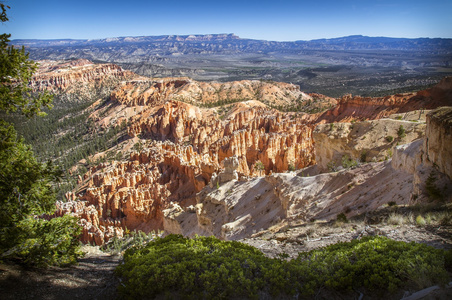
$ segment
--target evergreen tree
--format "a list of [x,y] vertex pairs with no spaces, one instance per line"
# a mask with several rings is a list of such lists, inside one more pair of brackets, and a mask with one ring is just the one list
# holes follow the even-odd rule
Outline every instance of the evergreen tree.
[[[23,139],[18,137],[14,128],[5,121],[0,120],[0,259],[9,258],[16,258],[27,264],[43,265],[56,264],[65,264],[74,262],[78,254],[78,242],[77,237],[81,233],[76,218],[69,216],[47,220],[39,216],[52,214],[56,199],[52,184],[62,173],[50,163],[42,164],[36,160],[30,146],[24,144]],[[49,94],[32,95],[28,83],[37,67],[36,63],[28,59],[29,55],[25,52],[24,47],[20,50],[8,45],[10,34],[1,34],[0,39],[0,111],[7,113],[16,112],[24,115],[29,118],[36,115],[43,115],[42,108],[50,107],[52,98]],[[6,14],[7,6],[0,2],[0,19],[2,23],[8,21]]]

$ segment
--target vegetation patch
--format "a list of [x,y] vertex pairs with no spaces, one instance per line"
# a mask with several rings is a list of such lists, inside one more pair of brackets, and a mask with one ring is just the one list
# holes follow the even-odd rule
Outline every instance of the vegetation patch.
[[303,298],[311,298],[321,291],[348,294],[356,290],[387,296],[401,288],[423,288],[430,285],[446,283],[448,278],[446,267],[450,262],[448,258],[451,253],[422,244],[400,242],[379,236],[367,237],[347,243],[340,243],[305,253],[300,253],[297,259],[288,261],[282,256],[277,259],[268,258],[255,248],[235,241],[221,241],[213,237],[198,237],[190,239],[177,235],[170,235],[164,238],[158,238],[144,246],[138,246],[125,251],[124,263],[116,269],[117,275],[121,276],[124,284],[119,287],[122,296],[132,299],[149,299],[157,296],[178,297],[201,299],[259,298],[265,295],[280,297],[297,295]]

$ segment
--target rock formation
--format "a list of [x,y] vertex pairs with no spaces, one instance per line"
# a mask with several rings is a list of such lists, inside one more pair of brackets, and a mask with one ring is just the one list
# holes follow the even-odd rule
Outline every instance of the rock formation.
[[38,71],[32,78],[29,85],[34,92],[38,92],[47,91],[64,100],[89,102],[97,99],[96,98],[108,95],[111,91],[120,81],[138,76],[132,72],[124,70],[118,66],[113,64],[95,64],[88,60],[83,59],[68,61],[39,61],[39,66]]
[[[282,173],[238,181],[232,175],[232,180],[226,182],[219,180],[221,184],[206,186],[197,196],[196,210],[190,210],[170,205],[169,209],[164,210],[164,224],[172,225],[164,228],[167,233],[178,233],[190,236],[195,234],[214,235],[223,239],[240,239],[269,228],[282,220],[310,221],[315,220],[328,221],[336,218],[339,214],[343,214],[348,218],[355,215],[373,211],[390,202],[398,204],[409,204],[415,201],[431,201],[425,187],[427,174],[434,171],[437,177],[434,183],[442,193],[443,198],[450,201],[452,197],[452,180],[446,175],[441,173],[442,167],[432,161],[443,162],[451,155],[440,147],[428,148],[428,143],[424,143],[422,138],[414,142],[396,147],[394,157],[386,161],[366,163],[336,172],[325,173],[306,177],[313,170],[304,169],[294,173]],[[433,145],[448,145],[452,139],[450,132],[450,115],[452,107],[436,109],[427,115],[427,133],[434,129],[440,133],[427,137]],[[320,153],[317,148],[326,146],[316,141],[316,153]],[[228,168],[225,173],[232,174],[234,169]],[[381,120],[384,124],[388,120]],[[218,177],[222,179],[222,172]]]
[[425,130],[425,122],[416,120],[416,122],[386,118],[386,119],[349,123],[337,123],[321,124],[317,126],[313,132],[313,138],[316,144],[315,148],[317,165],[321,171],[326,171],[329,169],[335,169],[345,164],[360,162],[380,161],[392,157],[393,149],[397,144],[405,144],[420,138],[424,136]]
[[[128,106],[147,105],[154,105],[161,104],[169,100],[174,100],[188,103],[200,106],[214,106],[241,101],[256,100],[276,106],[289,106],[299,102],[313,101],[313,97],[300,91],[299,87],[292,84],[277,82],[270,82],[254,80],[246,80],[221,83],[217,82],[200,82],[187,78],[180,78],[146,79],[133,80],[125,82],[112,93],[112,99],[120,103]],[[320,95],[316,95],[317,101],[335,104],[336,100]]]
[[357,120],[378,119],[386,117],[396,113],[404,113],[417,110],[433,109],[442,106],[452,106],[452,77],[445,77],[442,81],[432,88],[414,93],[399,94],[382,97],[365,97],[346,95],[339,100],[337,106],[321,114],[316,118],[316,122],[349,122],[353,120]]
[[452,179],[452,111],[451,107],[444,107],[433,111],[427,115],[427,121],[428,125],[425,139],[424,150],[428,160],[437,166],[440,172],[447,174],[450,179]]
[[[124,161],[113,161],[92,167],[83,177],[77,190],[68,203],[59,203],[56,214],[73,213],[80,217],[84,226],[83,241],[101,244],[114,236],[121,236],[126,229],[147,231],[159,229],[186,234],[195,233],[215,234],[224,238],[236,238],[267,227],[284,218],[296,218],[306,220],[313,218],[330,219],[342,211],[362,212],[364,207],[377,207],[392,197],[401,203],[407,203],[404,189],[383,194],[370,205],[371,195],[380,192],[374,186],[390,180],[404,186],[413,187],[412,175],[404,175],[404,170],[390,171],[387,163],[334,173],[307,180],[292,174],[269,175],[304,168],[315,164],[313,130],[317,124],[336,118],[338,122],[357,120],[375,119],[401,112],[413,102],[420,103],[429,97],[448,94],[445,88],[442,93],[432,92],[390,97],[386,99],[342,99],[333,109],[317,114],[295,113],[282,113],[266,105],[286,107],[301,103],[307,105],[315,100],[331,106],[334,101],[329,98],[304,94],[294,85],[273,82],[245,81],[226,83],[211,83],[197,82],[187,78],[170,78],[158,79],[137,78],[119,83],[101,109],[94,111],[90,117],[100,128],[127,124],[127,137],[111,151],[119,151],[130,157]],[[324,169],[328,162],[346,154],[355,159],[366,153],[366,161],[384,159],[397,142],[408,142],[421,136],[425,125],[420,119],[410,122],[414,114],[407,113],[386,120],[335,124],[320,125],[315,131],[316,146],[324,152],[317,153],[320,169]],[[342,178],[353,181],[354,190],[348,194]],[[400,125],[404,126],[404,137],[398,137],[397,132]],[[258,198],[256,204],[247,204],[251,195]],[[352,202],[344,194],[356,197]],[[367,172],[372,180],[359,172]],[[246,178],[267,175],[253,180]],[[387,136],[393,136],[394,141],[388,141]],[[446,96],[439,103],[449,100]]]

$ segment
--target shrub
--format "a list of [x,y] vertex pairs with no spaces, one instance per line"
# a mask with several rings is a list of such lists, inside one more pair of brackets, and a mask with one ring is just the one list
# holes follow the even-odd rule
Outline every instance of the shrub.
[[255,164],[255,169],[259,171],[263,171],[265,168],[264,164],[260,161],[257,161]]
[[445,267],[445,251],[436,249],[423,244],[398,242],[385,237],[367,237],[347,243],[340,243],[306,253],[301,254],[297,259],[298,265],[307,266],[304,276],[310,287],[316,287],[312,291],[319,289],[323,284],[326,288],[336,291],[347,291],[364,287],[379,294],[386,292],[392,293],[398,288],[408,285],[417,288],[423,288],[431,285],[435,282],[443,283],[447,282],[448,277]]
[[367,159],[367,154],[368,154],[366,150],[363,150],[360,155],[360,161],[363,163],[365,163]]
[[81,232],[81,228],[77,223],[78,219],[72,216],[64,215],[65,216],[47,220],[40,218],[35,218],[31,217],[21,220],[14,229],[15,245],[2,254],[2,257],[20,259],[21,262],[28,265],[34,265],[40,267],[45,267],[49,265],[68,265],[76,262],[76,258],[83,254],[79,249],[79,243],[78,236]]
[[169,298],[171,290],[173,298],[182,295],[187,298],[199,299],[228,299],[233,297],[256,298],[258,291],[266,287],[275,288],[284,283],[286,272],[279,261],[268,259],[257,249],[242,243],[232,241],[228,242],[221,241],[213,237],[197,237],[193,239],[185,238],[179,235],[170,235],[164,238],[158,239],[144,247],[131,248],[124,253],[124,264],[116,268],[116,273],[123,277],[125,285],[119,289],[122,294],[131,298],[144,298],[149,299],[165,293]]
[[397,134],[399,138],[402,138],[406,136],[405,130],[403,126],[404,125],[400,125],[399,130],[398,128]]
[[420,215],[419,214],[416,218],[416,224],[419,226],[425,226],[427,222],[426,222],[425,218]]
[[341,214],[338,214],[336,219],[338,222],[342,222],[347,223],[348,221],[346,215],[343,213],[339,213]]
[[403,215],[395,213],[391,213],[388,218],[387,221],[388,224],[393,225],[401,225],[407,223],[407,221],[405,217]]
[[349,168],[357,166],[357,161],[351,158],[347,155],[344,155],[342,158],[342,166],[345,168]]
[[288,166],[288,171],[291,172],[296,170],[296,168],[294,164],[293,163],[289,163]]
[[394,139],[392,136],[386,136],[386,138],[385,138],[387,142],[391,143]]
[[330,172],[334,172],[338,171],[338,169],[336,165],[335,161],[331,160],[333,161],[330,161],[327,165],[327,167]]
[[170,235],[164,238],[159,238],[145,246],[137,246],[126,251],[123,264],[117,267],[116,273],[123,278],[124,286],[119,286],[120,292],[125,297],[137,299],[148,299],[160,296],[202,299],[258,298],[266,294],[275,298],[280,296],[295,295],[310,297],[325,288],[335,292],[344,292],[364,288],[381,295],[393,293],[399,288],[410,287],[421,288],[438,283],[442,284],[447,282],[448,276],[445,267],[451,260],[450,253],[422,244],[400,242],[377,236],[364,238],[350,242],[340,243],[305,253],[300,253],[297,259],[286,261],[287,255],[281,255],[280,259],[269,259],[255,248],[235,241],[221,241],[213,237],[198,237],[190,239],[177,235]]

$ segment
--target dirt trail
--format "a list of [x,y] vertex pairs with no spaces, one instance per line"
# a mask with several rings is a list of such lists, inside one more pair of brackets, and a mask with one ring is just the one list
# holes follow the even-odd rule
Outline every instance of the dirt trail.
[[78,265],[64,268],[57,267],[53,267],[46,269],[41,269],[25,268],[15,264],[7,263],[0,264],[0,298],[17,300],[22,299],[43,299],[47,300],[74,299],[114,299],[118,296],[116,291],[118,282],[113,273],[113,271],[120,261],[121,256],[112,256],[102,252],[96,247],[85,246],[81,249],[87,253],[84,258],[80,259]]

